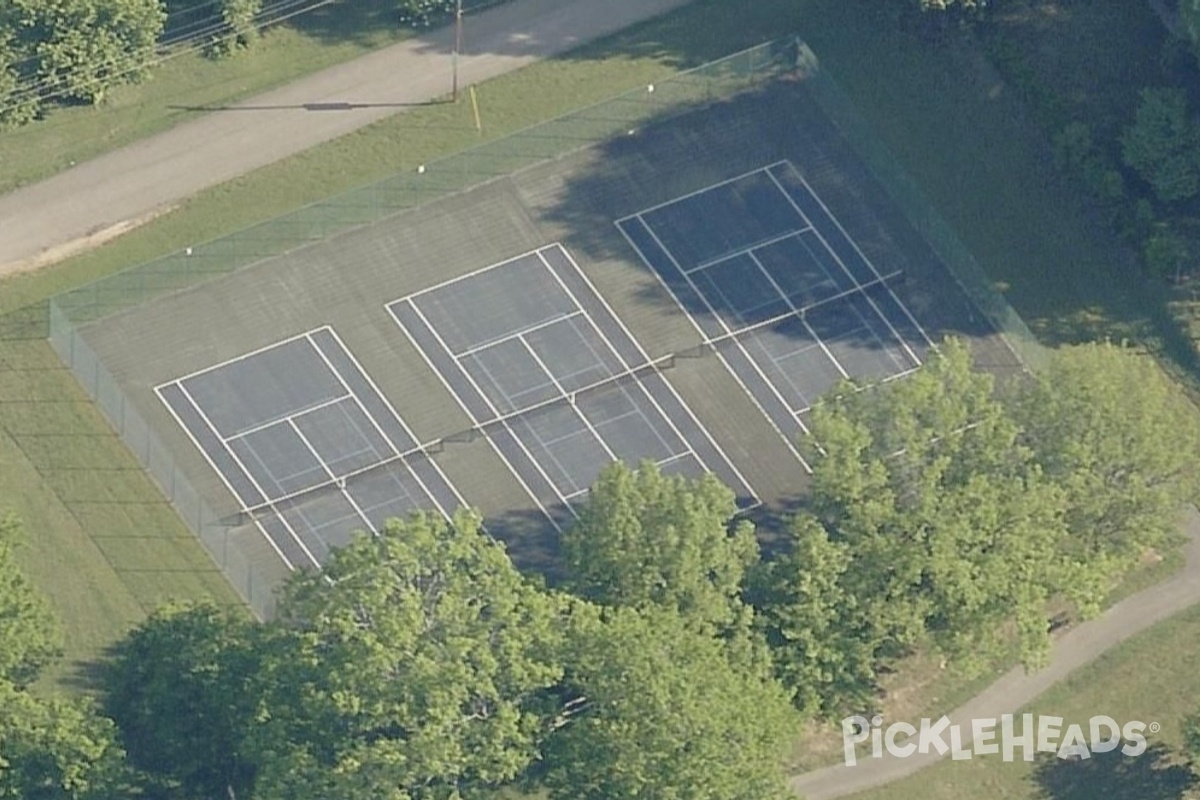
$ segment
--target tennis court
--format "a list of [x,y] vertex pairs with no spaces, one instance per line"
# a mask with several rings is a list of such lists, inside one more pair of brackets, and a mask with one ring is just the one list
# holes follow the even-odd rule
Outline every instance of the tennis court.
[[378,530],[387,518],[404,516],[417,509],[435,508],[448,515],[464,503],[331,328],[325,326],[156,387],[157,393],[239,502],[246,517],[257,525],[290,568],[319,566],[331,549],[347,543],[355,530]]
[[711,471],[735,491],[742,508],[758,503],[751,488],[661,373],[672,365],[671,357],[652,360],[592,286],[564,248],[556,243],[387,304],[389,311],[450,392],[559,531],[576,514],[578,503],[605,465],[617,459],[633,465],[652,460],[667,473],[697,477]]
[[900,273],[881,274],[795,168],[784,160],[619,219],[616,226],[691,319],[700,336],[714,350],[803,462],[792,443],[804,432],[803,414],[841,379],[888,380],[918,369],[933,343],[889,285]]

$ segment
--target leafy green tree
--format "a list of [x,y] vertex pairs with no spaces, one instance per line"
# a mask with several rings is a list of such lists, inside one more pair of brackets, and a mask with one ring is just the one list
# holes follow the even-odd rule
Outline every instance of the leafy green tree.
[[842,583],[853,562],[848,544],[833,540],[815,516],[801,513],[790,522],[791,550],[769,564],[762,608],[762,623],[782,684],[792,690],[794,704],[804,716],[836,716],[850,709],[861,711],[870,705],[876,682],[876,653],[858,601]]
[[[265,721],[255,727],[251,750],[259,767],[255,798],[451,798],[469,787],[499,784],[512,780],[535,759],[547,726],[546,694],[562,678],[561,643],[568,605],[516,572],[502,546],[484,535],[477,516],[461,512],[452,523],[428,514],[389,523],[378,536],[363,536],[334,554],[322,573],[298,573],[286,588],[280,607],[280,626],[264,660]],[[296,794],[307,784],[313,792]]]
[[1179,9],[1185,29],[1192,42],[1199,57],[1200,57],[1200,0],[1180,0]]
[[114,797],[128,796],[127,772],[112,722],[96,713],[90,702],[82,699],[36,698],[5,680],[0,680],[0,798],[7,800],[109,800]]
[[1195,407],[1150,358],[1118,345],[1106,343],[1062,348],[1055,353],[1046,369],[1021,391],[1013,405],[1015,416],[1024,429],[1023,445],[1034,450],[1048,477],[1064,489],[1069,499],[1067,521],[1070,534],[1066,552],[1076,561],[1107,568],[1106,577],[1111,577],[1132,566],[1147,548],[1168,547],[1176,536],[1180,504],[1195,498],[1200,476],[1197,460],[1200,449],[1200,415]]
[[788,695],[769,675],[738,668],[727,659],[722,642],[697,631],[672,612],[660,609],[637,610],[607,609],[602,620],[579,625],[570,647],[564,684],[579,701],[577,708],[546,743],[544,784],[553,800],[604,800],[643,797],[665,800],[780,800],[791,796],[784,782],[784,762],[796,730],[796,719],[789,706]]
[[0,649],[0,678],[21,687],[33,681],[41,668],[61,654],[61,630],[57,619],[42,596],[37,593],[17,564],[14,549],[23,537],[21,526],[15,516],[0,517],[0,642],[5,643]]
[[219,7],[224,30],[215,38],[209,49],[210,54],[217,56],[226,55],[253,45],[259,37],[259,30],[256,24],[256,18],[262,11],[262,0],[220,0]]
[[24,57],[15,40],[15,31],[10,21],[5,19],[6,15],[0,12],[0,130],[25,124],[36,117],[38,110],[38,96],[20,81],[21,75],[12,65],[18,64]]
[[1182,726],[1184,739],[1183,748],[1184,752],[1194,765],[1200,766],[1200,712],[1193,712],[1184,718]]
[[[845,543],[851,559],[839,582],[846,595],[855,598],[862,615],[862,636],[881,659],[929,642],[970,672],[1017,648],[1027,665],[1039,664],[1048,647],[1044,607],[1049,595],[1069,582],[1056,546],[1065,535],[1062,492],[1044,480],[1028,448],[1017,442],[1019,430],[994,396],[992,376],[972,369],[969,353],[963,343],[949,339],[921,371],[905,379],[863,391],[843,391],[813,411],[810,448],[814,466],[811,507],[834,541]],[[1015,626],[1015,642],[1006,632]]]
[[9,15],[19,49],[33,58],[33,75],[41,87],[43,97],[98,104],[114,86],[138,81],[145,76],[154,60],[156,43],[167,17],[160,0],[10,0]]
[[258,648],[258,626],[241,612],[204,605],[164,606],[119,642],[105,672],[105,704],[108,715],[116,722],[132,765],[164,782],[185,788],[193,797],[245,797],[250,784],[251,766],[241,754],[242,742],[255,720],[261,688],[255,683],[261,654]]
[[1154,190],[1159,198],[1165,202],[1188,200],[1200,192],[1200,126],[1193,119],[1188,107],[1187,94],[1181,89],[1143,89],[1135,121],[1122,135],[1123,157],[1125,163],[1139,174]]
[[407,24],[415,28],[426,28],[452,15],[456,7],[456,0],[400,0],[400,19],[402,23]]
[[740,599],[746,572],[760,558],[753,527],[748,521],[733,521],[737,511],[734,494],[710,474],[698,480],[665,475],[651,462],[634,471],[618,462],[606,468],[592,488],[577,524],[564,533],[562,542],[570,576],[570,587],[575,594],[603,605],[642,608],[660,606],[674,610],[703,630],[714,632],[746,628],[751,609]]

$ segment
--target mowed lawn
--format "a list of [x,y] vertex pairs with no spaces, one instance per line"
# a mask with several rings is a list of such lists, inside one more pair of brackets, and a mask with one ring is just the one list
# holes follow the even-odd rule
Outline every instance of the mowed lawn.
[[[479,87],[485,137],[493,137],[789,31],[800,31],[940,209],[1027,320],[1052,341],[1153,332],[1157,303],[1069,186],[1048,168],[1048,146],[1025,113],[1022,103],[968,47],[903,26],[870,0],[767,0],[747,6],[736,0],[703,0],[671,16],[549,63],[538,64]],[[229,589],[44,343],[44,301],[52,294],[170,251],[193,244],[478,142],[468,106],[444,104],[414,110],[197,196],[177,211],[94,252],[47,269],[0,282],[0,312],[29,307],[12,318],[0,347],[0,503],[25,518],[31,537],[23,558],[68,623],[70,662],[59,677],[69,676],[156,604],[170,597],[233,599]]]
[[83,161],[191,119],[203,109],[223,106],[405,38],[412,32],[399,26],[395,8],[374,0],[341,0],[295,16],[286,23],[267,29],[252,52],[216,60],[206,57],[196,45],[178,45],[167,50],[142,83],[114,88],[102,105],[51,108],[44,121],[0,134],[0,193],[32,182]]
[[946,761],[884,787],[852,796],[854,800],[960,800],[971,796],[1001,800],[1176,800],[1185,787],[1197,784],[1179,751],[1182,744],[1181,720],[1200,706],[1200,671],[1194,667],[1200,657],[1200,607],[1195,607],[1126,641],[1050,690],[1023,712],[1063,717],[1065,725],[1080,724],[1086,732],[1088,720],[1095,715],[1108,715],[1122,725],[1135,719],[1158,731],[1146,734],[1148,750],[1138,758],[1104,753],[1083,761],[1067,761],[1043,753],[1031,764],[1017,760],[1007,763],[999,756],[979,756],[961,762]]

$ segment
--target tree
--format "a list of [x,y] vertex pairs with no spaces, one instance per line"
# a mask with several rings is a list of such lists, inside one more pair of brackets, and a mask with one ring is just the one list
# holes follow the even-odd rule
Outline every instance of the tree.
[[5,680],[0,680],[0,798],[7,800],[106,800],[113,797],[129,796],[125,790],[127,774],[112,722],[98,715],[88,701],[82,699],[36,698]]
[[224,30],[215,38],[208,51],[214,56],[227,55],[240,49],[250,47],[259,38],[259,30],[255,23],[257,17],[262,11],[262,0],[220,0],[219,7]]
[[727,660],[722,642],[696,631],[672,611],[625,609],[605,610],[603,619],[580,625],[572,639],[564,683],[580,701],[580,707],[546,743],[544,784],[554,800],[608,800],[612,798],[652,797],[661,800],[772,800],[790,797],[784,781],[784,760],[796,729],[786,692],[768,675],[739,669]]
[[246,796],[252,771],[242,752],[243,739],[255,720],[261,688],[255,684],[261,654],[258,650],[258,626],[239,612],[206,605],[164,606],[119,642],[105,672],[105,705],[108,715],[116,722],[133,766],[201,797]]
[[36,117],[38,110],[37,95],[21,83],[21,74],[11,65],[16,65],[22,60],[23,56],[15,40],[15,32],[10,24],[4,19],[4,15],[0,13],[0,130],[25,124]]
[[[1044,607],[1049,595],[1069,583],[1056,547],[1064,535],[1062,492],[1044,480],[1028,448],[1018,443],[1018,429],[995,397],[991,375],[973,371],[966,346],[949,339],[921,371],[903,380],[864,390],[844,389],[813,412],[809,447],[814,468],[811,508],[835,542],[845,543],[850,560],[838,582],[845,596],[854,598],[861,614],[861,636],[881,660],[927,642],[971,672],[1016,648],[1027,665],[1039,664],[1048,647]],[[1009,638],[1008,625],[1015,626],[1015,639]]]
[[1073,560],[1108,568],[1104,574],[1108,580],[1134,565],[1147,548],[1167,547],[1175,540],[1181,504],[1195,497],[1200,479],[1195,460],[1200,449],[1200,419],[1194,406],[1149,357],[1109,343],[1060,348],[1045,369],[1019,393],[1013,406],[1015,416],[1024,429],[1022,442],[1035,451],[1049,478],[1065,490],[1069,500],[1066,518],[1070,535],[1066,550]]
[[1200,712],[1193,712],[1184,718],[1182,726],[1183,730],[1183,751],[1194,765],[1200,766]]
[[1200,127],[1192,118],[1188,108],[1187,94],[1181,89],[1151,89],[1143,89],[1135,121],[1122,135],[1123,157],[1126,164],[1137,172],[1154,190],[1160,200],[1167,202],[1187,200],[1200,192]]
[[700,629],[711,632],[746,629],[751,611],[741,598],[745,574],[760,557],[751,522],[734,520],[737,511],[734,493],[709,474],[697,480],[665,475],[650,462],[635,471],[617,462],[605,469],[591,490],[577,524],[564,533],[562,541],[573,593],[603,605],[642,608],[656,606],[673,609]]
[[461,512],[452,523],[428,514],[388,523],[378,536],[365,535],[334,553],[322,573],[300,573],[288,584],[280,604],[280,627],[266,643],[264,723],[254,727],[253,755],[259,767],[255,798],[450,798],[467,787],[500,784],[513,779],[535,759],[547,728],[546,693],[562,679],[561,638],[568,605],[517,573],[502,546],[484,535],[477,516]]
[[58,621],[43,598],[36,592],[16,562],[14,549],[22,536],[21,526],[14,516],[0,517],[0,642],[5,643],[0,649],[0,680],[10,681],[20,687],[33,681],[42,667],[56,658],[61,653],[61,633]]
[[793,518],[789,527],[793,548],[769,564],[761,605],[764,629],[782,684],[792,690],[794,706],[805,716],[837,716],[848,709],[863,710],[870,705],[874,692],[876,657],[859,602],[842,583],[853,561],[848,544],[833,540],[815,516],[802,513]]
[[166,13],[159,0],[11,0],[9,11],[19,50],[30,56],[34,65],[31,71],[45,97],[98,104],[113,87],[143,79],[154,59],[156,43],[165,23]]
[[451,15],[455,12],[457,0],[401,0],[400,7],[400,21],[415,28],[426,28]]
[[1200,58],[1200,0],[1180,0],[1179,9],[1184,27],[1195,48],[1198,58]]

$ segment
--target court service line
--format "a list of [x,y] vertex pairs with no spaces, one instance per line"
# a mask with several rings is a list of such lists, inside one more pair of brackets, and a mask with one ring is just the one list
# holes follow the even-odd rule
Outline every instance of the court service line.
[[[786,410],[791,411],[791,406],[782,396],[778,387],[763,372],[761,366],[747,351],[743,343],[732,335],[728,325],[716,311],[709,300],[694,283],[689,276],[684,273],[673,255],[649,225],[639,217],[639,221],[663,251],[720,325],[767,387]],[[811,472],[811,468],[794,447],[792,449],[806,469]],[[809,435],[809,429],[797,418],[797,423],[805,435]],[[742,382],[730,366],[730,371],[740,383]],[[742,387],[749,394],[753,395],[743,382]],[[723,355],[717,351],[718,357]],[[784,436],[786,442],[788,437]]]
[[304,445],[313,455],[341,494],[348,502],[366,526],[366,530],[374,532],[375,528],[358,504],[346,489],[344,480],[340,480],[332,471],[329,466],[317,452],[308,439],[299,429],[291,419],[289,423]]
[[[854,274],[849,270],[841,256],[832,248],[824,235],[804,213],[778,179],[768,170],[767,174],[778,190],[801,218],[808,223],[827,250],[834,258],[854,284],[861,289],[862,285]],[[875,275],[877,280],[881,277],[879,273],[858,247],[856,243],[829,212],[821,200],[802,177],[797,174],[806,190],[822,207],[838,229]],[[915,365],[920,365],[921,361],[871,297],[864,292],[864,298],[889,329],[896,340],[908,353]],[[884,286],[911,321],[911,316],[889,287]],[[864,324],[869,324],[863,319]]]
[[351,393],[342,396],[321,402],[311,407],[289,413],[277,418],[273,418],[240,431],[228,437],[222,437],[218,434],[222,442],[226,443],[249,436],[271,427],[290,421],[296,417],[328,407],[353,397]]
[[[167,408],[169,414],[173,417],[196,448],[241,507],[242,513],[247,513],[247,505],[244,498],[233,487],[227,476],[216,464],[206,449],[202,447],[188,426],[183,421],[172,406],[161,393],[161,389],[170,385],[178,385],[176,380],[155,389],[160,399]],[[251,521],[256,526],[290,571],[294,571],[296,567],[256,519],[251,516]],[[195,404],[190,397],[185,396],[185,400],[195,408]],[[183,386],[177,386],[182,391]]]
[[[268,504],[271,504],[270,496],[266,493],[238,455],[227,444],[221,442],[233,460],[242,470],[247,478]],[[288,521],[282,514],[275,513],[304,553],[312,562],[314,566],[320,566],[313,554],[304,543]],[[179,383],[179,389],[193,406],[202,420],[219,439],[219,434],[206,414],[183,385]]]
[[[842,234],[872,271],[878,276],[879,272],[872,261],[862,251],[855,238],[851,237],[836,215],[831,211],[820,196],[814,191],[809,183],[790,162],[785,162],[790,171],[797,177],[808,192],[817,202]],[[931,339],[915,317],[893,292],[893,299],[917,329],[930,347],[937,347]]]
[[743,255],[753,255],[753,251],[762,248],[768,247],[788,239],[797,238],[812,228],[806,226],[783,234],[767,238],[723,255],[706,261],[685,271],[686,276],[707,269]]
[[581,311],[577,310],[567,314],[537,323],[528,327],[511,332],[501,337],[491,339],[479,345],[475,345],[457,353],[451,352],[451,356],[458,359],[501,345],[525,334],[535,332],[554,325],[564,320],[571,319],[579,315]]
[[[479,429],[479,423],[469,408],[412,334],[390,307],[395,303],[404,302],[420,317],[433,336],[437,336],[412,300],[407,298],[385,304],[385,308],[424,361],[467,416],[475,429]],[[548,511],[517,470],[492,439],[485,436],[492,450],[505,465],[518,483],[559,533],[562,533],[562,528]],[[455,366],[465,373],[451,353]],[[553,482],[546,478],[548,484],[554,489]],[[484,402],[491,405],[485,396]]]
[[[676,292],[654,266],[648,257],[624,229],[618,221],[614,223],[631,248],[636,252],[661,285],[673,299],[698,334],[702,342],[707,343],[710,337],[704,332],[692,314],[683,303]],[[789,451],[798,459],[806,471],[811,475],[812,469],[798,451],[789,438],[780,428],[758,399],[738,376],[722,353],[712,346],[713,351],[742,390],[784,442]],[[633,219],[650,233],[649,228],[639,216],[635,215],[625,220]],[[806,430],[805,426],[797,420],[800,430]],[[710,440],[720,450],[710,435]],[[702,424],[701,429],[707,430]]]
[[[555,243],[584,285],[589,289],[609,318],[618,328],[648,364],[655,363],[647,351],[582,269],[568,249],[559,244]],[[669,380],[660,374],[660,378],[671,394],[732,473],[740,481],[748,496],[754,499],[756,505],[761,502],[756,492],[727,453],[723,450],[710,431],[700,420]],[[695,451],[688,437],[684,436],[669,415],[665,413],[657,400],[643,385],[642,381],[638,381],[643,391],[666,420],[680,440],[687,446],[705,471],[712,472],[711,467]],[[589,322],[603,341],[612,349],[620,362],[628,369],[632,369],[621,355],[619,351],[590,316],[586,315]],[[547,261],[542,257],[550,271],[577,304],[583,306]],[[618,231],[629,241],[623,229],[617,224]],[[697,331],[703,335],[694,321],[687,315]],[[642,255],[641,251],[634,246],[635,251]],[[672,291],[671,296],[678,302]],[[646,265],[650,266],[643,255]]]
[[[780,295],[821,349],[824,354],[828,357],[842,376],[847,379],[851,376],[847,372],[825,345],[820,336],[816,333],[808,322],[805,316],[765,268],[752,251],[749,256],[756,266],[771,285]],[[778,368],[779,364],[772,355],[771,359]],[[793,388],[799,390],[793,383]],[[804,396],[803,392],[799,393]]]
[[[414,449],[405,451],[384,432],[384,440],[391,444],[406,468],[416,482],[447,520],[451,520],[456,509],[450,510],[442,508],[441,504],[416,471],[404,460],[406,456],[421,453],[433,467],[435,471],[459,502],[462,509],[469,507],[454,483],[450,481],[436,461],[428,457],[426,450],[429,445],[422,445],[411,428],[399,414],[390,401],[381,391],[373,379],[350,349],[346,345],[335,329],[329,326],[328,330],[330,335],[383,405],[389,411],[399,427],[414,445]],[[372,415],[368,414],[368,418],[377,424]]]

